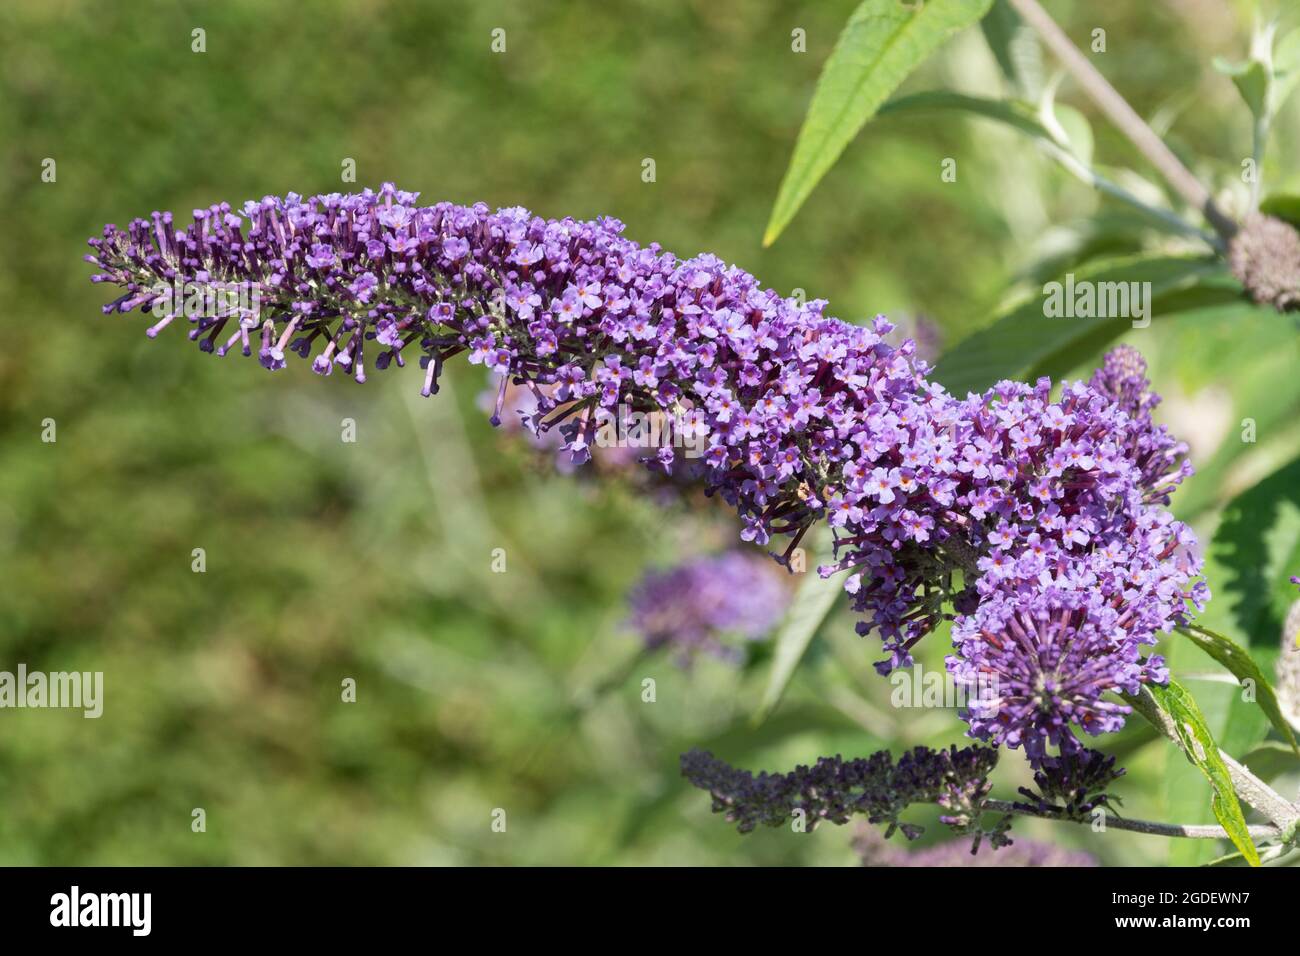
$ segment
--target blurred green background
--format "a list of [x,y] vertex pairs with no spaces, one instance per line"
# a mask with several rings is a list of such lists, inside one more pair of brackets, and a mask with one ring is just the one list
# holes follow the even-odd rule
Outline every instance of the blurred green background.
[[[105,716],[88,721],[75,711],[0,711],[0,864],[853,863],[847,829],[736,835],[677,774],[677,754],[698,745],[745,766],[778,769],[828,753],[959,741],[962,725],[951,711],[894,710],[871,667],[879,646],[854,637],[847,614],[826,628],[779,711],[758,729],[749,722],[767,676],[762,656],[746,669],[703,659],[690,673],[657,656],[627,668],[638,647],[622,626],[625,593],[644,570],[730,541],[735,529],[712,507],[666,512],[635,487],[557,477],[489,426],[477,403],[482,374],[459,367],[439,400],[421,401],[414,373],[373,374],[368,387],[314,377],[303,362],[272,378],[250,361],[203,356],[174,329],[149,343],[140,315],[103,317],[81,253],[104,222],[276,193],[340,191],[390,180],[428,199],[526,206],[545,216],[621,217],[631,237],[687,255],[711,251],[785,292],[800,287],[854,322],[879,312],[932,318],[951,342],[986,322],[1013,287],[1098,200],[1007,132],[952,120],[892,119],[868,127],[773,249],[758,244],[817,73],[855,2],[344,2],[7,0],[0,8],[0,324],[0,669],[103,670]],[[1168,116],[1173,142],[1207,159],[1209,179],[1230,183],[1249,148],[1249,124],[1227,79],[1205,69],[1211,54],[1243,55],[1248,39],[1247,9],[1204,0],[1122,4],[1049,3],[1076,36],[1102,18],[1111,38],[1104,69],[1144,113]],[[1209,455],[1235,425],[1228,354],[1274,347],[1208,328],[1168,342],[1132,337],[1152,355],[1169,419]],[[1132,754],[1121,790],[1129,813],[1162,816],[1168,751],[1135,729],[1113,742]],[[908,86],[998,90],[996,65],[976,30],[959,37]],[[1150,838],[1025,822],[1017,829],[1119,864],[1166,860],[1166,844]],[[1098,153],[1129,162],[1132,154],[1097,122]],[[1275,155],[1296,155],[1295,116],[1280,124]],[[999,768],[999,790],[1025,782],[1021,760]],[[942,668],[945,636],[933,636],[923,663]],[[959,157],[959,182],[940,182],[943,158]],[[657,703],[641,702],[641,678],[657,679]],[[492,549],[505,548],[508,573],[490,572]],[[357,703],[340,701],[340,681],[356,679]],[[206,549],[207,573],[191,572],[192,549]],[[791,52],[792,29],[807,31],[807,53]],[[356,420],[357,442],[340,442],[342,419]],[[507,810],[507,832],[491,832],[493,808]],[[490,51],[492,29],[506,30],[506,53]],[[357,186],[339,180],[347,158],[356,160]],[[57,422],[57,443],[41,442],[42,420]],[[190,831],[195,807],[207,811],[207,832]],[[57,161],[57,182],[41,182],[43,159]],[[191,52],[193,29],[206,30],[206,53]],[[643,159],[655,159],[657,182],[642,182]],[[626,672],[607,694],[588,692]]]

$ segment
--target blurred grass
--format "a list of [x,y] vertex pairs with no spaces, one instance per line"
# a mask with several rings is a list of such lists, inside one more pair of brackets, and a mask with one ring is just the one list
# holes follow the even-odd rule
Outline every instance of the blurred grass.
[[[757,731],[748,722],[764,676],[704,662],[688,675],[655,658],[571,726],[565,722],[574,695],[614,672],[636,649],[620,628],[622,595],[646,566],[731,537],[724,518],[667,516],[632,490],[549,476],[489,428],[474,401],[482,379],[461,368],[437,402],[412,402],[413,374],[374,375],[368,388],[314,378],[302,362],[272,379],[250,362],[205,357],[175,333],[149,344],[138,316],[103,318],[80,254],[104,222],[281,192],[339,191],[341,162],[356,159],[359,187],[391,179],[427,198],[525,205],[546,216],[619,216],[632,237],[687,255],[711,250],[785,292],[800,287],[848,320],[893,311],[931,314],[953,340],[983,320],[1028,256],[1018,239],[1054,218],[1085,214],[1095,201],[1029,155],[1018,160],[1034,179],[998,180],[1008,149],[996,134],[912,119],[870,126],[772,250],[758,241],[816,75],[853,1],[515,4],[501,2],[129,3],[11,0],[0,11],[0,190],[8,226],[0,235],[0,668],[104,670],[107,706],[97,722],[70,711],[0,711],[0,864],[209,863],[849,863],[848,832],[734,834],[676,774],[677,754],[694,745],[751,766],[777,768],[821,754],[956,740],[961,725],[949,714],[887,711],[889,687],[868,671],[874,654],[837,618],[778,713]],[[1157,4],[1113,18],[1114,70],[1145,108],[1157,105],[1171,75],[1201,76],[1207,50],[1225,42]],[[1162,856],[1158,843],[1116,833],[1100,841],[1031,824],[1023,828],[1125,864]],[[937,86],[952,72],[994,79],[992,61],[970,35],[914,82]],[[1131,811],[1158,792],[1164,751],[1130,763]],[[1232,156],[1212,118],[1199,112],[1178,127],[1200,150]],[[940,183],[939,162],[963,156],[958,184]],[[934,636],[924,663],[942,668],[943,637]],[[640,702],[641,678],[657,679],[657,704]],[[807,30],[808,53],[789,51],[793,27]],[[489,52],[493,28],[506,29],[507,53]],[[39,181],[43,158],[57,160],[57,183]],[[357,421],[357,443],[339,441],[342,419]],[[44,418],[57,421],[58,443],[39,441]],[[356,679],[357,703],[340,702],[340,682]],[[507,574],[489,571],[495,547],[507,551]],[[207,573],[190,571],[192,548],[206,550]],[[190,832],[194,807],[206,809],[207,833]],[[508,811],[506,834],[488,828],[496,807]],[[206,30],[207,53],[190,52],[193,28]],[[640,180],[645,157],[657,161],[657,183]],[[1227,109],[1232,92],[1201,91]]]

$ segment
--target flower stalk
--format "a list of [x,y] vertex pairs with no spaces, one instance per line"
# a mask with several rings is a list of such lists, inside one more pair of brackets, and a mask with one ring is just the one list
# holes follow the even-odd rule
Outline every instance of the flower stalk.
[[1083,91],[1188,203],[1200,211],[1226,244],[1237,232],[1236,222],[1220,209],[1208,190],[1074,44],[1068,36],[1036,0],[1009,0],[1010,4],[1039,35]]

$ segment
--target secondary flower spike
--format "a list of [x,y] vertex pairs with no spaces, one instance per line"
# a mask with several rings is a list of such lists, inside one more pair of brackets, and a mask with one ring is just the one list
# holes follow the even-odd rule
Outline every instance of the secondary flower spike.
[[[386,184],[378,192],[264,199],[244,204],[242,217],[224,203],[196,211],[193,225],[177,231],[170,213],[157,213],[91,240],[95,279],[124,290],[105,312],[152,312],[151,336],[180,319],[201,349],[223,355],[235,348],[275,371],[295,352],[325,376],[338,369],[364,382],[367,369],[419,364],[423,394],[433,394],[446,361],[460,354],[502,376],[492,420],[500,421],[507,385],[530,389],[536,401],[524,423],[537,434],[557,428],[572,459],[585,462],[599,427],[622,410],[665,413],[703,440],[706,490],[735,507],[748,542],[789,535],[785,563],[811,524],[825,517],[836,531],[836,562],[821,573],[843,572],[864,632],[878,631],[887,653],[881,671],[911,663],[910,648],[945,619],[955,619],[958,655],[949,663],[960,680],[982,666],[1029,684],[996,711],[969,715],[974,733],[1041,753],[1045,744],[1067,745],[1071,727],[1112,729],[1123,714],[1101,712],[1092,699],[1111,684],[1162,679],[1158,662],[1136,663],[1137,649],[1186,619],[1186,605],[1207,598],[1190,532],[1163,510],[1171,491],[1188,472],[1181,447],[1150,419],[1154,403],[1137,353],[1116,353],[1091,382],[1068,383],[1053,401],[1050,382],[1001,382],[985,393],[956,398],[931,381],[911,339],[892,347],[883,316],[864,328],[827,317],[824,302],[787,299],[710,254],[687,259],[627,239],[618,220],[547,220],[519,208],[418,204],[418,196]],[[1064,668],[1080,657],[1072,635],[1090,634],[1085,654],[1099,679],[1071,684],[1069,693],[1036,693],[1037,682],[1056,679],[1045,659],[1017,661],[1001,635],[1028,620]],[[652,466],[673,469],[678,451],[665,446],[649,457]],[[1042,622],[1067,610],[1068,628]]]
[[779,620],[789,601],[789,593],[780,579],[781,572],[759,555],[735,551],[698,557],[671,568],[647,574],[630,593],[628,626],[639,634],[647,649],[670,648],[681,663],[688,665],[699,651],[728,660],[743,660],[743,651],[725,639],[731,635],[743,640],[757,640],[767,635]]

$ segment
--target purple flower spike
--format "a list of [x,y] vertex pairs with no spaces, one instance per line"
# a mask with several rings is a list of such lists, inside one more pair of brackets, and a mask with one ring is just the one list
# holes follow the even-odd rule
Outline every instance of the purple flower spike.
[[[788,564],[808,528],[825,517],[835,530],[835,558],[821,573],[843,571],[862,634],[878,632],[886,655],[881,672],[909,664],[915,644],[945,620],[955,620],[954,674],[969,680],[984,666],[1009,682],[1003,704],[971,714],[972,732],[1041,753],[1048,743],[1068,747],[1072,727],[1091,733],[1118,727],[1123,715],[1098,701],[1103,689],[1165,678],[1156,659],[1140,660],[1136,649],[1186,621],[1208,598],[1192,533],[1163,508],[1189,471],[1184,447],[1151,419],[1159,398],[1150,392],[1139,354],[1116,348],[1089,382],[1065,383],[1053,402],[1051,382],[1001,382],[982,394],[954,397],[932,381],[912,339],[891,346],[884,317],[859,327],[825,315],[826,302],[787,299],[711,254],[687,259],[627,239],[618,220],[547,220],[520,208],[417,204],[418,196],[386,184],[377,192],[263,198],[233,212],[227,203],[196,211],[194,224],[178,232],[164,213],[90,239],[95,279],[123,287],[105,314],[155,310],[153,334],[183,316],[200,348],[222,356],[237,347],[269,369],[284,368],[288,351],[312,360],[313,371],[328,375],[335,365],[364,383],[368,348],[373,369],[419,363],[421,395],[435,395],[445,360],[461,354],[533,395],[538,407],[523,420],[537,435],[555,429],[572,464],[589,460],[603,424],[627,411],[685,422],[703,445],[695,461],[666,446],[640,456],[648,467],[677,476],[698,465],[706,490],[736,510],[747,542],[791,539],[779,559]],[[163,297],[159,287],[178,283],[220,295]]]

